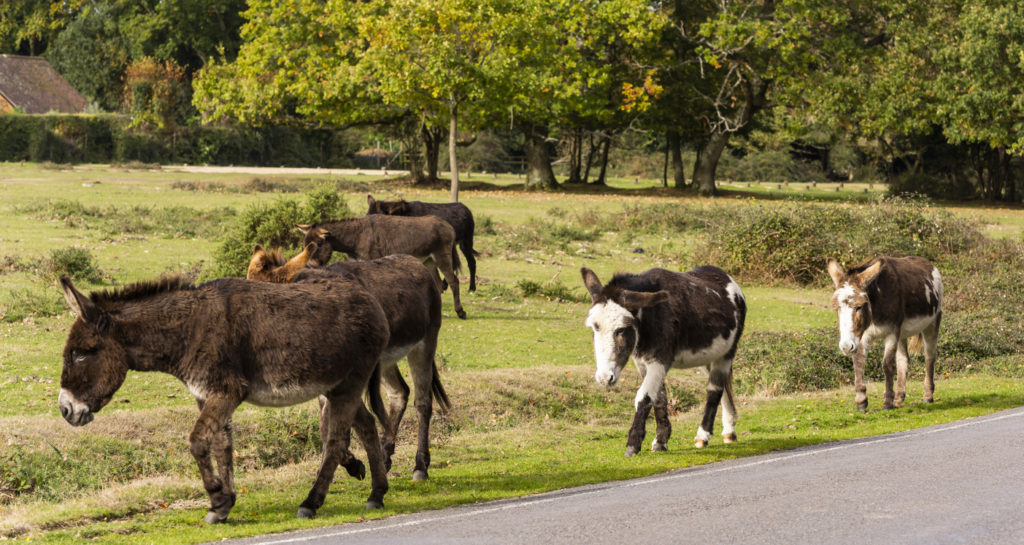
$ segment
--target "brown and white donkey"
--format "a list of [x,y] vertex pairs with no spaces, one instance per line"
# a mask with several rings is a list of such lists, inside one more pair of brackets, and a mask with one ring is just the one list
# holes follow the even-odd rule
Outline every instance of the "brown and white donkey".
[[[840,332],[839,349],[853,359],[857,409],[864,411],[868,407],[864,374],[866,358],[872,339],[883,338],[885,345],[882,367],[885,377],[884,409],[902,406],[906,395],[906,377],[909,364],[908,338],[922,341],[925,360],[924,402],[932,402],[934,389],[934,366],[937,354],[937,340],[942,314],[942,280],[939,271],[926,259],[919,257],[879,257],[847,271],[835,260],[829,260],[827,268],[835,287],[831,302],[837,312]],[[894,371],[896,375],[895,392],[893,386]]]

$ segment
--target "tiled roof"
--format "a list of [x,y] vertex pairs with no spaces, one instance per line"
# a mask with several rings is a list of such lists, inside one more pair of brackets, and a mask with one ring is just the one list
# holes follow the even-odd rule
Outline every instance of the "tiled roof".
[[88,101],[63,78],[44,58],[12,55],[0,55],[0,95],[13,106],[27,113],[35,114],[53,111],[68,113],[80,113],[87,107]]

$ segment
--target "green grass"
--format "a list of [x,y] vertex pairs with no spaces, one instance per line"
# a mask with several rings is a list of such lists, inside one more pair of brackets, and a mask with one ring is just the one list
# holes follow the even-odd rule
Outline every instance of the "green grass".
[[[649,453],[627,460],[622,457],[638,375],[628,368],[621,384],[608,391],[593,382],[591,333],[582,325],[588,306],[578,269],[590,266],[605,280],[617,271],[641,271],[654,266],[689,269],[701,233],[627,228],[601,221],[662,204],[705,206],[706,202],[651,180],[611,179],[608,188],[572,187],[561,193],[524,193],[516,176],[473,175],[464,185],[460,199],[478,215],[490,218],[494,232],[477,235],[479,291],[461,294],[470,319],[457,321],[446,292],[438,363],[455,408],[433,424],[431,481],[411,482],[416,417],[407,410],[383,513],[361,510],[370,486],[340,475],[316,521],[293,518],[316,472],[313,404],[278,411],[245,407],[235,416],[239,499],[228,525],[207,528],[201,522],[207,502],[185,442],[197,410],[185,387],[167,375],[131,373],[108,407],[85,429],[66,426],[56,408],[63,342],[71,320],[46,262],[54,250],[78,248],[88,251],[101,275],[79,286],[87,291],[154,277],[168,271],[198,274],[212,269],[214,253],[234,217],[252,203],[272,204],[282,193],[255,189],[311,189],[326,181],[337,184],[349,208],[361,215],[369,192],[381,199],[447,200],[446,190],[416,188],[375,175],[258,177],[244,174],[197,175],[165,170],[128,170],[88,165],[65,169],[5,163],[0,178],[0,484],[14,474],[26,490],[0,492],[0,535],[39,542],[188,543],[302,528],[540,492],[578,484],[628,478],[740,456],[951,421],[1020,405],[1018,382],[1024,362],[1020,354],[1003,354],[967,363],[959,356],[953,373],[940,361],[935,405],[921,405],[919,377],[910,385],[909,406],[895,411],[855,413],[852,388],[786,394],[755,380],[810,380],[820,367],[838,375],[812,384],[844,384],[850,378],[833,352],[835,320],[827,288],[741,283],[748,300],[747,329],[738,360],[751,367],[736,375],[745,382],[740,404],[740,443],[695,450],[690,446],[703,403],[704,377],[702,371],[672,372],[667,379],[674,430],[669,453]],[[864,191],[849,183],[840,192],[731,185],[725,187],[730,206],[743,206],[752,198],[834,202],[832,206],[856,206]],[[1014,208],[956,207],[953,212],[977,219],[984,226],[1024,226],[1024,213]],[[955,311],[988,305],[979,294],[950,301]],[[187,235],[172,228],[174,221],[202,221],[201,228]],[[69,219],[44,212],[58,208],[96,212]],[[795,354],[821,355],[830,361],[783,361]],[[880,385],[870,385],[872,409],[879,407]],[[949,321],[964,339],[971,326]],[[993,311],[1011,320],[1008,304]],[[984,331],[1004,331],[998,323]]]

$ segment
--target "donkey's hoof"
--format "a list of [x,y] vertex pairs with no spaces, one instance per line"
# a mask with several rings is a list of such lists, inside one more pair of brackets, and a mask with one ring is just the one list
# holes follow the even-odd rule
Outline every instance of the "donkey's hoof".
[[368,500],[366,503],[366,510],[372,510],[383,509],[384,505],[382,501],[372,500]]
[[631,446],[627,446],[625,453],[625,457],[632,457],[638,454],[638,449],[635,447]]
[[366,473],[365,465],[358,459],[353,458],[344,464],[345,470],[352,476],[359,480],[364,480]]
[[213,511],[209,511],[203,521],[208,524],[214,524],[225,523],[227,519],[227,516],[222,516],[217,513]]
[[933,403],[934,401],[935,400],[931,397],[927,397],[923,398],[923,400],[924,403]]
[[457,317],[464,320],[468,317],[465,311],[461,309],[460,309],[456,311]]
[[698,438],[694,440],[694,444],[695,448],[703,448],[707,446],[708,445],[708,441],[706,440]]
[[301,519],[311,519],[315,518],[316,511],[307,507],[299,507],[296,516]]
[[428,475],[427,471],[423,470],[416,470],[413,472],[412,479],[415,481],[423,481],[428,479]]
[[734,443],[738,441],[737,436],[735,433],[731,433],[727,434],[723,434],[723,439],[724,443]]
[[652,443],[652,447],[651,448],[652,452],[659,452],[668,451],[667,446],[663,443],[661,443],[656,441]]

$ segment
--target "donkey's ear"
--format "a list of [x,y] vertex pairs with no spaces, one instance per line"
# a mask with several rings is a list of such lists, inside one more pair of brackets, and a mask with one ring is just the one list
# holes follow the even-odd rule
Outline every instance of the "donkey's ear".
[[304,234],[308,234],[309,231],[312,227],[312,225],[306,224],[298,224],[294,226]]
[[835,259],[829,258],[827,266],[827,270],[837,290],[845,279],[846,272]]
[[648,307],[653,306],[668,300],[669,296],[668,292],[664,290],[660,290],[656,292],[640,292],[628,290],[621,291],[621,303],[623,307],[632,312]]
[[81,317],[84,321],[92,323],[97,323],[104,312],[96,306],[91,300],[75,288],[70,278],[65,275],[61,275],[60,282],[64,295],[65,299],[75,317]]
[[283,282],[292,282],[294,278],[306,265],[310,257],[311,253],[316,246],[316,243],[309,243],[304,250],[286,262],[279,270],[284,275]]
[[326,240],[330,232],[325,228],[320,227],[312,231],[317,238]]
[[593,303],[597,303],[603,299],[601,292],[603,287],[596,274],[590,268],[583,267],[581,269],[581,273],[584,284],[590,295]]
[[253,253],[254,254],[265,251],[261,244],[256,244],[254,248]]
[[862,285],[866,287],[876,280],[883,268],[883,260],[878,260],[858,275],[858,277]]
[[367,195],[368,204],[371,208],[375,203],[375,199],[372,197],[372,193]]

